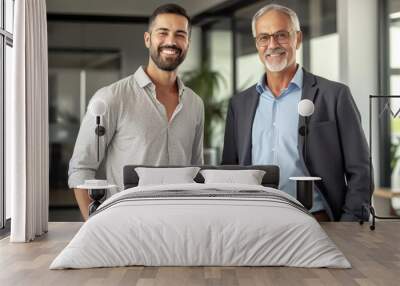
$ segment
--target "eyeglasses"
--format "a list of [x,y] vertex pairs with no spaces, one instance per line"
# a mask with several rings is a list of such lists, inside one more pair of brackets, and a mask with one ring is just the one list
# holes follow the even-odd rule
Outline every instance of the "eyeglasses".
[[291,33],[295,31],[279,31],[272,34],[264,33],[260,34],[255,38],[257,46],[264,47],[268,45],[269,45],[272,36],[276,42],[280,44],[287,44],[289,41]]

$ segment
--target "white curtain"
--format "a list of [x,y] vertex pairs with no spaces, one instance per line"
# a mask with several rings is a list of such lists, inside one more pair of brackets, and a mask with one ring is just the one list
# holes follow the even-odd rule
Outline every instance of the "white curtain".
[[14,58],[13,85],[13,94],[6,101],[7,110],[6,115],[6,164],[9,169],[8,185],[11,189],[11,231],[10,242],[28,242],[48,231],[48,196],[49,192],[48,157],[48,75],[46,5],[45,0],[16,0],[15,4],[14,41],[13,53]]

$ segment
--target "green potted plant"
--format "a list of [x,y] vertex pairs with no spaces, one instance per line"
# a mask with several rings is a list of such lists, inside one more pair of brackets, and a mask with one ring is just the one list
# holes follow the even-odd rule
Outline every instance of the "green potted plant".
[[212,144],[213,130],[214,124],[224,121],[227,100],[217,98],[217,94],[221,88],[221,84],[227,85],[222,75],[217,71],[211,70],[208,64],[206,62],[198,69],[183,73],[182,78],[186,86],[190,87],[195,92],[201,97],[204,103],[205,112],[204,135],[204,148],[213,148]]
[[396,167],[397,163],[400,158],[400,148],[399,150],[400,144],[400,137],[396,137],[394,141],[391,142],[390,149],[390,154],[391,162],[390,160],[391,171],[393,172]]

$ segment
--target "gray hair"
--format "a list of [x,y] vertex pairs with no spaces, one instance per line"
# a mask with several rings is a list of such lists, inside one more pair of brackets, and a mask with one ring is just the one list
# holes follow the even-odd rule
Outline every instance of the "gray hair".
[[289,16],[291,20],[293,26],[296,31],[300,31],[300,25],[298,17],[296,13],[291,9],[287,7],[281,5],[275,4],[270,4],[263,7],[259,10],[255,14],[252,19],[252,29],[253,37],[257,36],[256,35],[256,31],[255,26],[257,19],[266,13],[273,10],[276,11],[281,12]]

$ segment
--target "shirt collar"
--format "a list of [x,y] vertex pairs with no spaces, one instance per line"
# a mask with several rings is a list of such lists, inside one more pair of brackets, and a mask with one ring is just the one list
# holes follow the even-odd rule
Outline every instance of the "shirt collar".
[[[296,72],[289,84],[287,89],[288,89],[293,85],[300,89],[302,88],[303,78],[303,70],[301,66],[299,64],[296,71]],[[263,75],[259,81],[256,86],[256,89],[259,94],[261,94],[267,91],[269,91],[269,89],[266,84],[266,74],[263,74]]]
[[178,90],[179,97],[181,97],[185,89],[185,86],[183,82],[179,76],[177,76],[177,80]]
[[[137,82],[141,88],[143,88],[147,86],[152,86],[154,89],[154,84],[144,70],[143,66],[140,66],[136,71],[134,74],[134,77]],[[179,97],[181,97],[185,88],[185,86],[182,80],[177,75],[177,79],[178,91]]]
[[301,66],[299,64],[296,72],[289,85],[293,83],[294,84],[299,88],[301,89],[303,84],[303,70]]
[[148,85],[153,84],[151,80],[147,74],[145,72],[142,66],[140,66],[136,71],[134,74],[134,77],[136,81],[142,89]]

